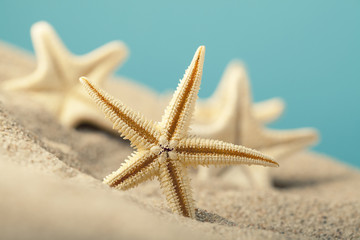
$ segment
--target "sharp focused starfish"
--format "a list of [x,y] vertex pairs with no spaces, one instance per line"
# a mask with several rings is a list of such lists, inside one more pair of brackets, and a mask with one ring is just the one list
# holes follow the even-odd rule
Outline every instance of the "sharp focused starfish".
[[169,205],[173,212],[191,218],[195,218],[195,208],[189,181],[186,171],[187,166],[207,165],[253,164],[267,166],[279,166],[275,161],[259,152],[237,145],[220,141],[189,136],[187,132],[194,109],[201,80],[205,51],[205,47],[201,46],[197,50],[191,63],[166,109],[161,122],[155,123],[144,118],[142,114],[135,112],[91,83],[84,77],[79,79],[88,92],[105,114],[113,123],[113,127],[119,131],[124,138],[129,139],[132,145],[137,149],[119,169],[106,177],[103,182],[118,189],[126,190],[154,177],[158,177],[162,189]]
[[[208,100],[208,108],[213,110],[208,112],[208,117],[201,124],[196,124],[192,125],[192,132],[203,137],[210,137],[243,145],[256,149],[278,159],[295,152],[310,145],[316,143],[318,136],[316,129],[306,128],[291,130],[271,130],[264,127],[262,121],[270,119],[274,119],[278,113],[281,113],[281,102],[275,99],[267,102],[262,103],[261,110],[266,106],[270,108],[263,117],[254,111],[251,96],[249,82],[245,69],[240,62],[234,61],[228,67],[223,82],[226,84],[221,84],[213,97]],[[253,187],[263,187],[270,184],[268,177],[267,169],[248,168],[246,173],[251,180]],[[214,169],[201,169],[200,178],[206,179],[209,174],[217,175],[224,172],[224,170]],[[238,179],[232,177],[231,181],[237,181]],[[217,103],[222,103],[222,105],[217,105]]]
[[110,73],[127,57],[127,48],[121,41],[114,41],[88,54],[81,56],[74,56],[68,51],[52,27],[47,22],[38,22],[33,25],[31,29],[31,35],[37,59],[37,66],[33,73],[24,77],[5,81],[0,85],[3,89],[21,92],[25,92],[40,102],[57,117],[60,123],[67,126],[76,126],[79,122],[88,121],[96,122],[101,124],[103,120],[96,107],[81,90],[81,86],[77,80],[81,75],[86,75],[94,79],[100,84],[109,77]]

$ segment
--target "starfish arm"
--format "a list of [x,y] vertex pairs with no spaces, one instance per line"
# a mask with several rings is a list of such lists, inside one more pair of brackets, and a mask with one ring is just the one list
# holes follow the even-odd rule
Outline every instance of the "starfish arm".
[[44,21],[39,21],[32,26],[31,31],[32,38],[34,42],[36,53],[37,51],[37,44],[36,42],[43,44],[41,45],[46,45],[47,49],[46,51],[52,51],[61,52],[63,55],[70,56],[71,54],[64,44],[59,36],[55,30],[48,22]]
[[144,182],[153,178],[157,174],[158,170],[158,164],[156,161],[159,155],[149,152],[151,151],[139,151],[141,152],[136,152],[131,155],[122,165],[118,170],[113,172],[104,178],[103,182],[111,187],[122,190],[126,190],[136,186]]
[[243,65],[238,61],[232,61],[227,67],[221,79],[221,80],[214,93],[208,100],[198,101],[194,115],[194,121],[191,127],[191,134],[202,137],[220,139],[225,141],[234,142],[236,138],[236,131],[234,131],[234,127],[238,118],[237,113],[238,109],[239,89],[239,83],[241,78],[244,77],[244,71],[242,71]]
[[179,144],[176,149],[177,155],[180,161],[184,163],[187,166],[191,166],[204,165],[202,166],[217,165],[221,166],[228,165],[240,164],[255,165],[259,165],[273,167],[279,167],[278,163],[274,161],[271,157],[265,155],[255,150],[238,145],[236,145],[217,140],[199,138],[193,137],[195,138],[186,138],[179,142]]
[[[205,100],[199,100],[197,103],[197,108],[195,113],[195,117],[197,117],[201,120],[208,121],[209,117],[213,116],[218,118],[220,114],[222,119],[223,118],[222,114],[227,112],[236,111],[238,97],[239,85],[239,79],[243,78],[245,71],[243,66],[240,61],[232,61],[227,67],[223,74],[219,84],[214,92],[211,97]],[[200,119],[203,117],[205,119]],[[221,112],[221,114],[218,113]]]
[[[63,81],[67,80],[70,85],[74,84],[73,80],[78,78],[82,75],[87,75],[92,78],[95,79],[97,84],[104,80],[120,63],[126,59],[128,52],[126,45],[119,41],[113,41],[85,55],[80,56],[72,55],[63,43],[51,25],[46,22],[39,22],[34,25],[34,32],[38,32],[32,35],[41,37],[42,45],[46,45],[46,50],[50,53],[49,56],[53,56],[53,61],[55,61],[56,67],[58,72],[64,74],[62,78]],[[67,61],[56,61],[60,59],[67,59]]]
[[158,133],[153,122],[148,120],[141,114],[132,110],[121,102],[115,99],[102,90],[98,88],[84,77],[80,77],[80,81],[85,88],[89,94],[94,100],[101,110],[103,111],[107,118],[109,118],[113,124],[113,128],[118,130],[124,138],[130,140],[132,145],[137,147],[139,149],[149,149],[158,142]]
[[159,178],[160,184],[169,205],[173,212],[177,213],[186,217],[195,218],[195,212],[194,201],[192,197],[192,192],[191,190],[188,176],[187,176],[185,167],[181,163],[176,160],[167,159],[160,165],[159,174]]
[[162,119],[161,125],[164,130],[164,133],[167,139],[168,140],[175,139],[179,139],[186,135],[195,106],[195,103],[199,89],[201,80],[204,58],[205,52],[205,48],[206,47],[202,46],[198,48],[190,65],[186,71],[184,77],[180,82],[168,106]]
[[285,102],[280,98],[273,98],[268,100],[267,100],[254,104],[252,109],[254,116],[254,118],[258,121],[262,123],[267,123],[272,122],[280,117],[284,111],[285,107]]
[[61,124],[68,127],[74,128],[82,123],[91,123],[102,128],[108,131],[117,131],[112,129],[112,125],[110,121],[106,120],[93,100],[89,100],[89,96],[84,92],[80,91],[84,89],[78,89],[79,94],[70,94],[65,97],[62,97],[62,104],[57,107],[57,111],[52,111],[55,112],[58,119]]
[[[236,131],[234,127],[243,115],[240,113],[242,109],[239,106],[238,101],[243,102],[242,98],[251,99],[250,93],[242,92],[241,86],[245,86],[246,89],[249,89],[246,85],[247,79],[246,69],[241,62],[237,60],[233,60],[227,67],[219,84],[214,94],[208,100],[197,103],[195,114],[194,122],[191,126],[191,133],[195,135],[207,138],[213,138],[231,142],[236,142]],[[270,122],[278,118],[282,113],[284,109],[284,102],[279,98],[275,98],[255,104],[251,104],[250,110],[256,120],[260,122]]]
[[88,76],[94,79],[96,84],[101,84],[110,74],[117,67],[123,62],[125,61],[128,55],[128,50],[126,46],[123,42],[119,41],[113,41],[93,51],[86,55],[78,57],[80,61],[85,68],[81,74],[84,74],[84,72],[91,72],[91,75]]
[[[67,84],[71,84],[79,77],[79,75],[74,78],[73,74],[75,70],[78,66],[74,67],[74,57],[66,47],[57,33],[53,27],[48,23],[44,21],[40,21],[33,25],[31,29],[31,33],[38,62],[38,67],[39,69],[43,68],[47,73],[51,72],[59,78],[52,76],[54,84],[59,85]],[[46,77],[41,78],[37,78],[46,81]]]
[[271,130],[267,129],[264,133],[265,138],[263,138],[264,141],[268,138],[269,144],[267,147],[265,141],[264,145],[259,147],[263,150],[262,151],[273,156],[278,159],[284,157],[307,147],[313,145],[317,143],[319,139],[319,135],[316,129],[308,128],[302,128],[304,129],[288,130]]
[[[241,61],[237,60],[233,60],[228,66],[226,70],[222,81],[224,86],[219,86],[219,95],[221,91],[221,93],[226,96],[230,91],[235,91],[234,95],[240,96],[240,102],[245,102],[242,100],[246,99],[246,102],[250,102],[248,106],[254,114],[256,119],[264,123],[270,122],[276,119],[283,113],[284,109],[284,101],[279,98],[275,98],[268,100],[255,104],[250,104],[252,97],[250,91],[249,80],[248,75],[246,69],[244,65]],[[224,88],[228,85],[228,89]]]
[[9,80],[4,82],[1,87],[8,90],[47,91],[57,89],[63,89],[64,84],[71,86],[75,86],[78,88],[76,80],[82,75],[86,75],[97,80],[99,84],[107,78],[110,72],[114,70],[116,66],[126,59],[128,50],[123,42],[117,41],[109,43],[88,54],[81,56],[75,56],[71,54],[53,28],[49,23],[41,21],[34,24],[31,29],[31,36],[37,60],[37,66],[34,72],[24,77]]
[[[46,36],[50,28],[51,31],[51,26],[45,22],[39,22],[34,24],[31,28],[31,37],[37,61],[37,66],[34,72],[26,76],[8,80],[1,84],[1,88],[8,90],[20,91],[25,89],[30,90],[48,89],[55,85],[56,85],[56,79],[49,76],[47,76],[47,70],[50,66],[51,58],[46,45]],[[41,79],[41,81],[38,80]]]

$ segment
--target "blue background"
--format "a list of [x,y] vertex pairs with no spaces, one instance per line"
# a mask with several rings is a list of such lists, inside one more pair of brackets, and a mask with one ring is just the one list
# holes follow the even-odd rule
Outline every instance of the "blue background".
[[182,1],[177,3],[170,1],[50,1],[44,0],[20,1],[0,0],[0,39],[32,51],[32,46],[29,31],[32,24],[40,20],[46,20],[53,25],[69,49],[76,54],[83,54],[107,42],[117,39],[124,41],[130,47],[130,57],[126,63],[117,73],[135,80],[159,91],[174,89],[189,63],[197,47],[204,44],[207,48],[201,92],[200,97],[209,97],[218,83],[225,67],[230,60],[238,58],[244,61],[248,67],[255,101],[259,101],[276,96],[282,97],[287,103],[286,111],[282,118],[270,126],[276,128],[294,128],[312,125],[320,130],[322,140],[315,150],[331,155],[354,166],[360,166],[360,159],[356,153],[359,149],[360,121],[359,107],[360,97],[360,1],[309,0],[301,1]]

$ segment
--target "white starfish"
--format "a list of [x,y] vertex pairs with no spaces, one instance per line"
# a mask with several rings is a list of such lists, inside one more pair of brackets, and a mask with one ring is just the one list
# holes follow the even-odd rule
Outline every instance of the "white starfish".
[[77,79],[82,75],[86,75],[96,80],[100,86],[109,76],[112,71],[127,57],[127,48],[121,41],[114,41],[88,54],[81,56],[75,56],[70,53],[61,41],[52,27],[47,22],[38,22],[33,25],[31,29],[31,35],[37,59],[37,67],[31,74],[20,78],[7,80],[1,84],[1,88],[11,91],[21,92],[25,92],[40,102],[57,117],[60,123],[67,126],[74,126],[81,122],[87,121],[96,122],[100,124],[104,122],[100,112],[81,90],[81,86]]
[[[192,133],[201,136],[206,136],[217,137],[231,141],[235,141],[238,134],[235,130],[234,132],[234,127],[240,119],[238,120],[240,109],[238,109],[241,96],[239,91],[241,83],[245,70],[242,64],[238,61],[234,61],[229,64],[224,73],[220,82],[213,95],[207,99],[200,99],[197,103],[194,115],[194,122],[192,125]],[[273,121],[279,117],[283,113],[285,104],[281,98],[273,98],[268,100],[251,105],[251,113],[258,122],[263,123],[268,123]]]
[[[281,100],[274,99],[270,101],[263,103],[258,107],[253,107],[248,77],[242,64],[237,61],[233,61],[228,67],[224,78],[218,89],[212,97],[202,105],[207,105],[207,115],[202,115],[202,121],[192,125],[192,133],[204,137],[210,137],[246,146],[260,151],[271,156],[278,160],[310,145],[316,143],[318,136],[316,129],[306,128],[291,130],[271,130],[264,127],[262,122],[275,118],[281,113],[283,106]],[[199,179],[206,179],[211,175],[222,176],[233,184],[256,187],[269,187],[271,183],[267,169],[254,167],[246,169],[240,166],[238,167],[226,168],[226,171],[217,169],[212,169],[200,168]],[[199,116],[201,111],[199,107],[197,116]],[[264,107],[269,109],[263,112]]]

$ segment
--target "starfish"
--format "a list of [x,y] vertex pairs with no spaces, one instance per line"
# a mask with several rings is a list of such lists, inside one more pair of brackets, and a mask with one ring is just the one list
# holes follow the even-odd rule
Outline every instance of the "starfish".
[[103,120],[98,110],[93,102],[88,99],[81,89],[81,85],[77,79],[84,74],[95,79],[99,85],[106,79],[119,63],[120,63],[127,57],[127,48],[121,41],[114,41],[88,54],[81,56],[75,56],[70,53],[63,44],[53,28],[46,22],[36,22],[31,29],[31,35],[37,59],[37,67],[32,73],[26,76],[5,81],[1,85],[2,89],[20,92],[25,92],[41,103],[58,118],[59,122],[66,126],[74,126],[81,122],[85,122],[90,121],[102,124]]
[[[197,102],[191,131],[196,135],[217,138],[225,139],[229,141],[234,141],[238,133],[233,129],[235,124],[239,124],[237,122],[239,113],[238,104],[240,96],[239,89],[241,78],[239,75],[239,70],[245,72],[245,70],[240,62],[234,61],[229,64],[225,71],[218,87],[211,97],[207,99],[201,99]],[[251,105],[251,113],[256,121],[262,123],[268,123],[273,121],[279,117],[283,113],[285,104],[281,98],[274,98]]]
[[[250,91],[249,81],[244,66],[238,61],[234,61],[228,67],[223,82],[213,96],[213,97],[203,104],[208,104],[210,109],[213,105],[213,110],[206,119],[211,119],[206,122],[204,121],[200,124],[196,124],[192,125],[192,132],[203,137],[210,137],[247,146],[260,151],[273,157],[278,160],[310,145],[316,143],[318,136],[316,129],[306,128],[291,130],[271,130],[264,127],[262,124],[268,120],[272,120],[279,116],[282,110],[281,104],[281,100],[273,99],[269,101],[261,103],[260,108],[257,109],[253,107]],[[251,179],[253,187],[267,187],[270,183],[268,169],[254,167],[245,170],[247,175]],[[199,179],[207,179],[209,175],[220,175],[224,173],[224,169],[201,169],[199,175]],[[227,179],[233,182],[240,181],[233,175]],[[267,107],[271,109],[266,112],[262,110]],[[217,102],[223,103],[220,105],[216,106]],[[260,111],[265,115],[261,116]],[[238,171],[235,174],[241,175]],[[245,178],[238,176],[242,180]]]
[[259,152],[245,147],[217,140],[194,137],[188,134],[189,125],[195,107],[195,103],[200,86],[205,52],[205,47],[201,45],[196,52],[192,61],[171,100],[160,122],[154,122],[147,119],[140,113],[135,112],[120,101],[115,99],[97,87],[84,77],[80,78],[81,83],[100,108],[113,123],[113,127],[119,131],[124,138],[129,139],[135,151],[118,170],[105,177],[104,182],[111,187],[124,190],[134,187],[147,180],[157,177],[169,205],[173,212],[186,217],[195,218],[195,205],[185,167],[202,165],[206,166],[211,165],[248,164],[277,167],[278,165],[275,161]]

